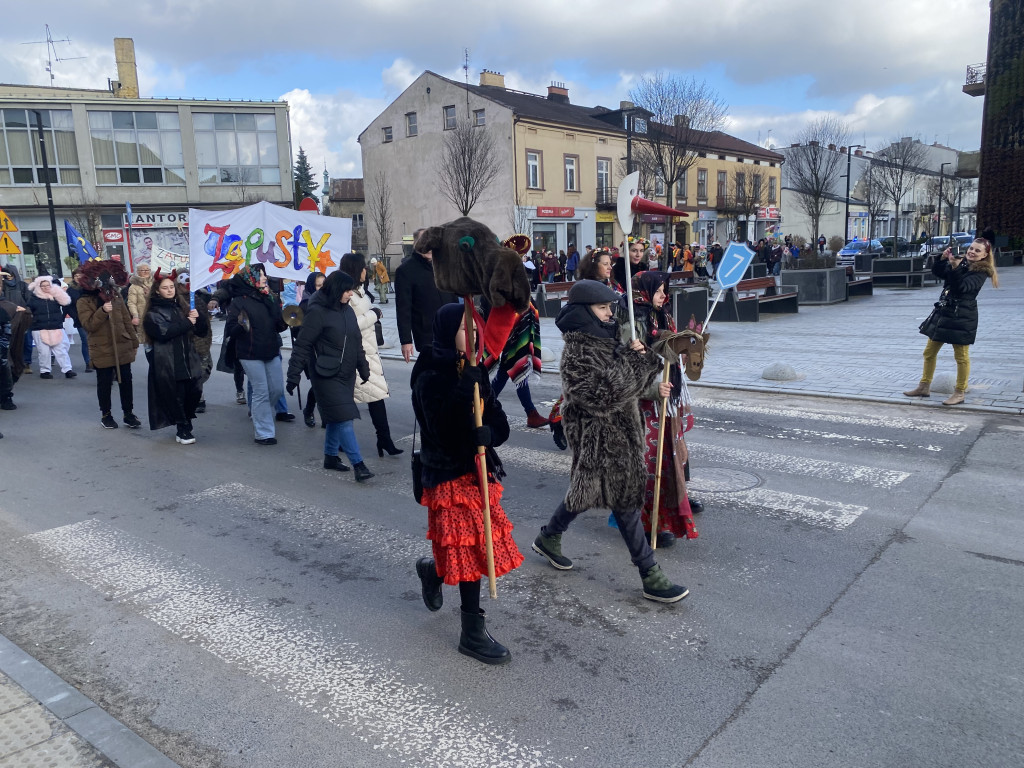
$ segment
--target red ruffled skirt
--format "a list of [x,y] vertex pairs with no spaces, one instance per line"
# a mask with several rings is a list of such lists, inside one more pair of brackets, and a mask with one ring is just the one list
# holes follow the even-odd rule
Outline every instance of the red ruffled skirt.
[[[456,585],[462,581],[475,581],[487,575],[485,541],[482,511],[483,505],[476,473],[468,473],[458,478],[423,490],[421,503],[428,508],[428,525],[427,538],[431,541],[437,572],[447,585]],[[489,484],[489,497],[495,571],[495,576],[501,576],[517,568],[524,560],[512,537],[513,527],[500,503],[503,492],[502,484],[492,480]]]
[[[666,431],[661,459],[662,469],[658,526],[660,531],[668,531],[679,537],[693,539],[699,537],[687,496],[684,465],[681,447],[686,424],[677,416],[673,416],[666,424]],[[650,533],[651,523],[651,512],[653,508],[659,426],[661,417],[659,403],[641,399],[640,406],[645,422],[645,459],[648,474],[644,506],[641,515],[645,530]]]

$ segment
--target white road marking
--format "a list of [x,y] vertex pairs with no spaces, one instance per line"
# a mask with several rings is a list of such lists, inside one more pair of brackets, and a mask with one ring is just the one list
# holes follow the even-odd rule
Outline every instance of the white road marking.
[[505,768],[556,766],[537,748],[526,746],[500,734],[508,731],[508,723],[494,723],[448,699],[438,699],[421,686],[405,682],[389,662],[352,643],[340,643],[291,616],[286,617],[216,584],[213,575],[173,554],[93,519],[28,536],[45,555],[79,580],[131,607],[168,631],[266,683],[300,705],[404,764],[450,766],[484,765]]
[[779,454],[768,452],[708,445],[696,441],[688,445],[691,453],[701,463],[724,463],[745,467],[851,483],[864,484],[879,488],[894,488],[911,475],[907,472],[901,472],[853,464]]
[[[722,495],[727,501],[748,510],[771,517],[800,521],[821,527],[839,530],[846,528],[862,514],[867,511],[868,507],[829,501],[811,497],[763,488],[756,488],[742,491],[728,491]],[[713,488],[701,488],[703,492],[715,492]]]
[[941,446],[931,445],[910,445],[886,438],[795,428],[781,428],[774,432],[760,433],[741,428],[736,421],[715,418],[700,413],[697,418],[696,427],[698,431],[713,431],[732,434],[743,434],[772,440],[795,440],[811,442],[819,440],[840,440],[852,442],[862,445],[872,445],[899,449],[916,448],[932,452],[941,452]]
[[795,420],[812,420],[871,427],[875,428],[900,429],[950,435],[959,435],[967,428],[967,424],[890,416],[869,417],[848,415],[840,413],[816,411],[807,409],[785,408],[764,406],[738,401],[696,398],[694,402],[695,412],[699,414],[701,409],[716,411],[729,411],[767,416],[791,418]]

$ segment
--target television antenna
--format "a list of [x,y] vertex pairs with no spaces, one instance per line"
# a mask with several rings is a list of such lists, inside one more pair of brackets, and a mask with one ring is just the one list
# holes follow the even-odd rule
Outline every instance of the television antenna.
[[57,40],[53,39],[50,27],[47,23],[45,26],[46,34],[46,39],[42,41],[34,41],[22,43],[27,45],[46,44],[47,59],[46,70],[48,72],[50,80],[50,85],[53,86],[55,81],[55,74],[53,70],[53,64],[72,60],[85,59],[85,56],[69,57],[61,57],[57,54],[56,43],[64,43],[71,44],[71,40],[67,38]]

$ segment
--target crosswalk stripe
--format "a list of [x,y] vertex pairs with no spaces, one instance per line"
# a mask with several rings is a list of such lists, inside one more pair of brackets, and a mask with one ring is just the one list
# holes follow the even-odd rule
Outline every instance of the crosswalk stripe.
[[909,477],[910,473],[852,464],[745,449],[721,447],[695,442],[688,446],[692,455],[702,463],[726,463],[745,467],[851,483],[864,484],[879,488],[893,488]]
[[[824,500],[812,497],[764,488],[754,488],[749,490],[731,491],[720,494],[724,502],[765,516],[799,521],[834,530],[841,530],[849,526],[862,514],[867,511],[867,507]],[[699,486],[695,481],[694,486],[702,492],[717,494],[709,482]]]
[[887,438],[790,427],[781,427],[772,432],[763,432],[744,429],[742,424],[732,420],[716,418],[702,413],[697,419],[696,428],[698,436],[701,432],[710,431],[732,434],[740,434],[775,440],[793,440],[811,442],[827,440],[852,442],[858,445],[870,445],[887,448],[902,449],[914,448],[930,452],[941,452],[943,447],[932,444],[910,444]]
[[949,435],[960,435],[967,427],[966,423],[944,422],[892,416],[867,417],[811,410],[758,405],[741,401],[719,400],[696,398],[694,402],[694,408],[698,415],[703,408],[709,411],[728,411],[775,417],[791,418],[795,420],[813,420],[877,428],[909,430]]
[[212,574],[160,548],[137,539],[99,521],[89,520],[29,535],[44,555],[82,582],[135,609],[166,630],[268,684],[289,699],[403,763],[422,765],[486,765],[504,768],[556,766],[536,748],[525,746],[506,736],[507,724],[498,724],[449,700],[440,700],[419,685],[405,682],[392,665],[355,644],[326,637],[299,617],[287,616],[258,604],[233,591],[217,586]]

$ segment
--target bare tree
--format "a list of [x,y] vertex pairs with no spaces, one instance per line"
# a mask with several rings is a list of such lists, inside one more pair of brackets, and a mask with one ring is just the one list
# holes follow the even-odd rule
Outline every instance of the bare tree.
[[98,253],[102,253],[102,230],[101,223],[102,207],[98,201],[86,199],[82,191],[78,189],[77,194],[73,193],[72,212],[65,217],[71,224],[85,239],[91,243]]
[[846,156],[834,148],[848,144],[848,127],[843,121],[833,116],[824,116],[813,121],[804,127],[795,137],[800,146],[794,147],[787,152],[784,168],[789,180],[789,186],[797,196],[797,204],[812,222],[812,242],[817,241],[820,234],[820,222],[824,215],[836,212],[835,203],[836,192],[835,188],[847,161]]
[[365,202],[368,215],[372,222],[372,228],[377,240],[380,255],[386,255],[386,248],[391,239],[394,226],[394,208],[391,188],[385,171],[379,169],[367,186]]
[[869,218],[868,227],[869,237],[874,237],[875,225],[879,218],[887,212],[889,200],[881,184],[879,175],[875,169],[875,164],[871,162],[858,182],[854,192],[857,197],[864,202]]
[[258,182],[258,169],[246,167],[239,168],[238,179],[239,201],[244,205],[249,205],[267,199],[265,193],[252,187]]
[[457,122],[454,128],[445,132],[444,143],[438,169],[439,187],[442,193],[463,216],[467,216],[501,171],[501,161],[493,135],[486,126],[475,126],[469,118]]
[[634,147],[633,160],[642,172],[646,171],[650,178],[659,178],[665,182],[667,204],[673,206],[677,182],[696,161],[699,149],[707,143],[707,133],[719,130],[724,123],[728,108],[719,94],[703,80],[692,77],[683,78],[658,72],[641,78],[630,92],[630,98],[636,106],[651,115],[643,133],[634,122]]
[[512,230],[511,234],[528,234],[530,218],[529,209],[526,208],[524,196],[521,190],[517,188],[513,192],[513,203],[510,209],[509,216],[509,220]]
[[893,240],[893,257],[897,255],[898,218],[902,199],[913,189],[921,173],[921,169],[926,157],[925,146],[920,142],[907,137],[895,140],[875,152],[874,172],[878,177],[878,182],[883,193],[893,204],[893,210],[897,223]]
[[766,196],[765,179],[761,174],[756,172],[757,166],[751,166],[743,171],[735,171],[731,185],[732,192],[731,199],[727,204],[728,209],[745,217],[747,225],[746,239],[753,240],[755,234],[751,228],[751,224],[755,222],[758,210],[763,204]]
[[927,185],[927,193],[930,199],[939,200],[938,217],[937,221],[939,222],[938,235],[942,234],[941,222],[943,205],[946,205],[948,232],[952,232],[955,221],[955,209],[968,180],[946,175],[941,178],[937,176],[931,179]]

